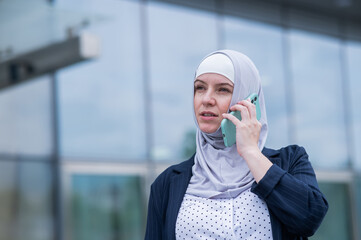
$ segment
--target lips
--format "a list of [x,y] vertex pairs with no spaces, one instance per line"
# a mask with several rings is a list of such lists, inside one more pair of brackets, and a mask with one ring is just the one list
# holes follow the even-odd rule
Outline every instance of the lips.
[[218,115],[212,112],[208,111],[204,111],[200,113],[201,116],[210,117],[218,117]]
[[201,118],[204,120],[212,120],[218,117],[218,114],[216,114],[210,111],[204,111],[200,113]]

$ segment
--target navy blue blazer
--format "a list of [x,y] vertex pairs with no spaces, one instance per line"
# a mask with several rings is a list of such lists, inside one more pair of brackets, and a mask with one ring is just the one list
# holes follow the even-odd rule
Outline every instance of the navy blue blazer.
[[[314,171],[308,159],[308,156],[303,147],[293,145],[277,150],[264,148],[262,152],[273,164],[262,179],[258,183],[254,182],[250,190],[266,202],[269,210],[273,236],[274,240],[294,239],[303,240],[314,234],[324,217],[328,209],[328,204],[326,199],[319,189]],[[177,217],[183,198],[192,175],[192,167],[194,164],[194,155],[188,160],[176,165],[171,166],[158,176],[152,185],[151,190],[148,207],[148,213],[145,240],[175,240],[175,229]]]

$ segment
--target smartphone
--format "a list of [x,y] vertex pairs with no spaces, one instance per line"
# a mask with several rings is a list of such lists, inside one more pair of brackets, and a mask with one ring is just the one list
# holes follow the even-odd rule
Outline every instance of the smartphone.
[[[223,119],[221,123],[221,127],[224,143],[226,147],[229,147],[236,143],[236,127],[231,121],[227,119]],[[260,120],[261,116],[260,106],[259,105],[258,96],[256,93],[252,93],[245,99],[250,99],[253,104],[255,104],[256,108],[256,114],[257,120]],[[238,111],[233,111],[229,113],[231,114],[240,120],[241,120],[241,113]]]

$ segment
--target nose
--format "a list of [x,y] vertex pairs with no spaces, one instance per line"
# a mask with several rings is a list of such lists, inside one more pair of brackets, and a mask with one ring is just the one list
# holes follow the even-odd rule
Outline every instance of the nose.
[[216,101],[214,97],[212,92],[211,91],[207,91],[204,95],[202,101],[203,104],[206,105],[213,105],[217,102]]

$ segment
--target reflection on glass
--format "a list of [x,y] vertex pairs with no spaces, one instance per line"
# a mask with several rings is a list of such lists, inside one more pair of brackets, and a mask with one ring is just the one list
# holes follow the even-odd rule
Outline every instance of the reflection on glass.
[[181,156],[185,158],[186,159],[190,158],[196,151],[196,131],[195,129],[191,129],[187,131],[186,132],[182,141],[182,150]]
[[359,173],[357,176],[356,174],[354,187],[355,193],[355,201],[357,205],[356,204],[357,212],[357,217],[358,221],[357,225],[360,236],[358,237],[361,237],[361,232],[360,234],[361,226],[361,191],[361,176]]
[[157,160],[169,160],[173,161],[187,157],[191,154],[188,147],[181,144],[185,141],[189,141],[188,133],[194,131],[195,127],[193,119],[193,92],[192,92],[194,73],[197,66],[204,56],[212,51],[216,50],[216,15],[205,12],[176,7],[170,5],[151,2],[149,5],[150,73],[152,94],[152,102],[154,121],[154,142],[153,157]]
[[291,51],[291,63],[294,83],[296,122],[296,134],[298,143],[305,146],[311,156],[311,160],[315,166],[323,167],[327,168],[346,167],[347,163],[346,141],[344,122],[344,114],[340,68],[339,42],[335,39],[298,31],[292,31],[290,35]]
[[287,133],[287,118],[286,109],[285,86],[283,74],[282,57],[282,36],[281,28],[249,21],[233,17],[225,17],[225,40],[226,48],[239,51],[250,57],[254,62],[260,73],[264,92],[267,111],[267,116],[269,127],[269,133],[266,146],[276,148],[281,147],[288,144]]
[[34,79],[29,82],[25,83],[0,91],[0,131],[1,135],[0,140],[0,153],[17,154],[44,155],[49,155],[52,149],[51,148],[52,141],[51,136],[51,108],[49,78],[46,76],[36,79]]
[[50,163],[28,162],[19,162],[18,176],[18,210],[16,234],[18,240],[46,240],[53,239],[54,235],[53,228],[54,221],[53,210],[53,200],[52,196],[53,190],[53,180],[52,169]]
[[320,183],[319,186],[321,190],[324,194],[329,204],[329,209],[320,227],[314,236],[309,239],[315,240],[327,240],[332,239],[343,240],[347,240],[352,239],[350,210],[348,186],[342,183]]
[[126,239],[133,240],[142,239],[144,236],[144,226],[145,212],[143,208],[143,197],[141,193],[141,178],[134,176],[120,176],[98,175],[74,175],[72,178],[72,205],[71,210],[72,220],[71,218],[72,239],[83,240],[95,240],[104,239],[121,240]]
[[38,0],[26,1],[28,0],[2,0],[0,3],[0,14],[1,18],[0,25],[0,34],[1,38],[0,45],[0,50],[10,49],[12,50],[11,54],[18,54],[40,48],[45,46],[52,42],[56,39],[53,32],[54,22],[54,16],[56,15],[52,10],[48,1]]
[[60,109],[61,155],[66,156],[96,157],[111,158],[135,158],[139,159],[145,157],[144,114],[142,75],[139,21],[139,3],[127,1],[100,1],[94,0],[88,1],[73,1],[61,0],[57,2],[56,7],[73,11],[96,13],[103,17],[104,21],[87,29],[91,33],[97,35],[101,41],[101,56],[97,60],[70,67],[58,72],[60,99]]
[[349,73],[350,83],[349,90],[350,88],[349,97],[349,109],[351,110],[353,127],[355,127],[351,131],[353,135],[354,142],[353,145],[355,153],[354,160],[354,164],[357,169],[361,170],[361,118],[360,95],[361,97],[361,70],[360,66],[361,58],[361,43],[350,43],[347,48],[347,61],[349,69],[348,68]]
[[5,161],[1,158],[0,165],[0,224],[0,239],[5,240],[12,240],[14,239],[13,235],[16,230],[16,226],[15,224],[17,208],[16,203],[16,185],[15,176],[16,166],[14,161]]

